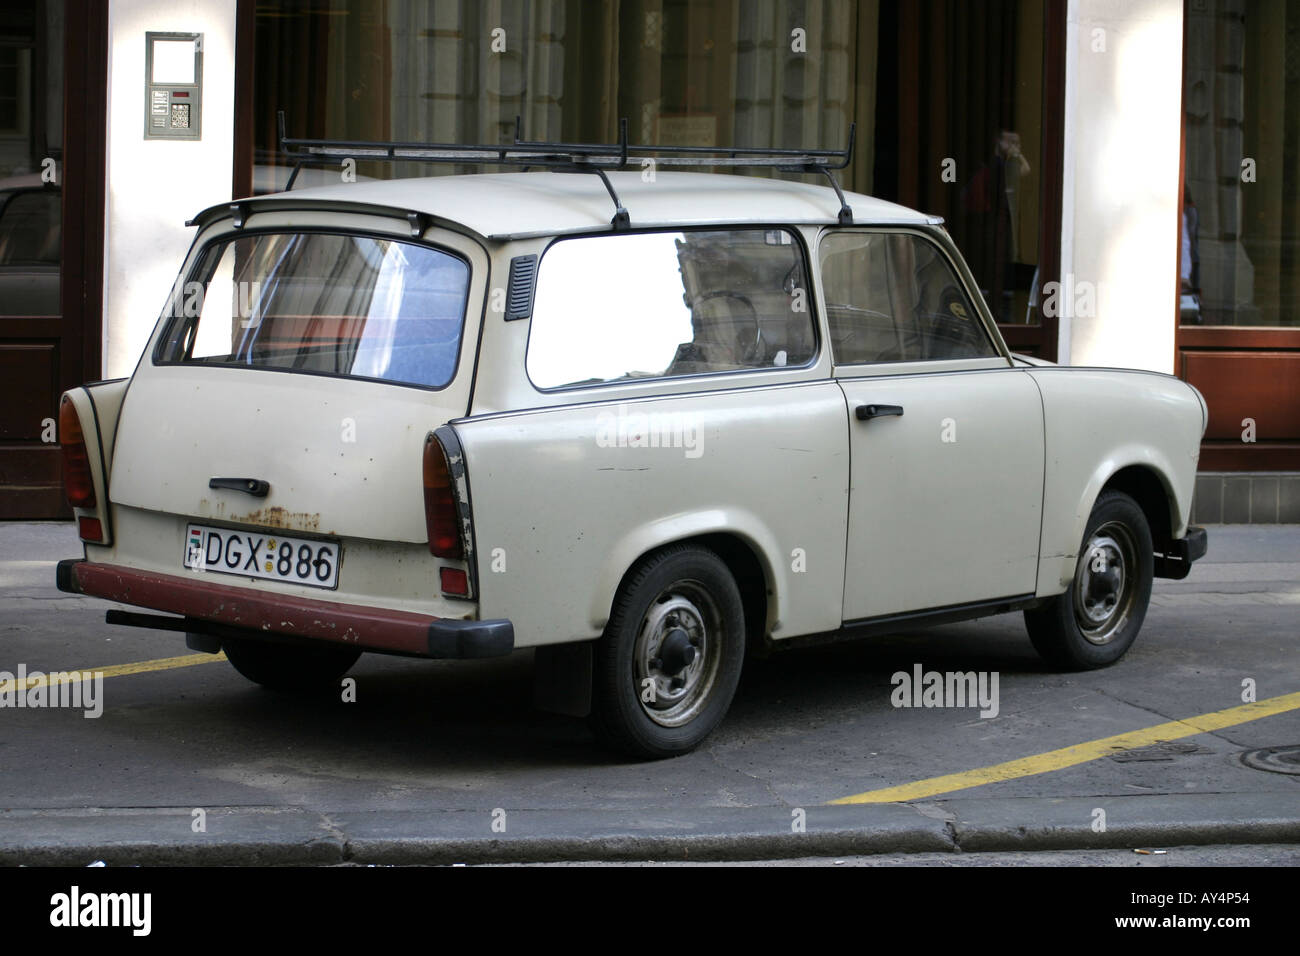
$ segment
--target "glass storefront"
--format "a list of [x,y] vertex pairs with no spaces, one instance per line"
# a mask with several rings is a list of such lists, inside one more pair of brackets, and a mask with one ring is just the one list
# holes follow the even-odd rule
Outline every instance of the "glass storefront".
[[1192,0],[1186,8],[1186,59],[1184,67],[1185,179],[1180,276],[1184,294],[1180,317],[1183,325],[1280,327],[1300,325],[1300,55],[1300,3],[1295,0]]
[[[1199,462],[1202,471],[1293,471],[1300,467],[1300,197],[1300,0],[1186,0],[1183,90],[1183,188],[1178,257],[1179,291],[1176,373],[1201,390],[1211,411]],[[1279,500],[1264,504],[1264,513],[1277,513]]]
[[[277,163],[276,110],[286,110],[290,136],[343,139],[497,143],[512,138],[519,115],[526,140],[613,141],[620,117],[627,117],[632,141],[664,144],[841,147],[853,122],[858,123],[854,164],[841,177],[845,186],[944,216],[1000,322],[1033,325],[1041,321],[1035,304],[1043,194],[1042,138],[1045,5],[1037,0],[931,0],[921,3],[838,0],[542,0],[482,3],[471,0],[301,0],[256,8],[254,68],[254,192],[281,189],[289,172]],[[437,175],[453,169],[361,163],[358,176]],[[338,170],[305,171],[302,182],[338,181]]]
[[63,159],[62,138],[63,93],[61,53],[63,24],[61,4],[28,3],[7,7],[4,22],[0,24],[0,319],[59,315],[60,232],[61,206],[58,172]]

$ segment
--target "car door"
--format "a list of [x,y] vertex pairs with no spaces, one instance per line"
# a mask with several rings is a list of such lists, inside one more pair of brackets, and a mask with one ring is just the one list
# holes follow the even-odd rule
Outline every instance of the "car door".
[[846,398],[851,476],[843,615],[846,623],[1031,594],[1035,591],[1041,523],[1044,464],[1042,399],[1032,378],[1014,366],[975,308],[958,264],[938,242],[919,231],[883,230],[829,230],[818,247],[821,281],[837,378]]

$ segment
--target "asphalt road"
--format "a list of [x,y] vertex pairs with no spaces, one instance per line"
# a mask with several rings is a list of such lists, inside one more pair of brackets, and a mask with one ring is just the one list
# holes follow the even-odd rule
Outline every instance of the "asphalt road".
[[[101,716],[89,720],[77,709],[0,708],[0,862],[409,862],[802,857],[1092,850],[1194,845],[1300,844],[1300,776],[1252,769],[1240,757],[1252,748],[1300,746],[1300,526],[1211,526],[1209,556],[1182,582],[1159,581],[1140,639],[1120,665],[1084,674],[1054,674],[1036,658],[1018,614],[750,661],[728,719],[700,751],[668,762],[636,763],[597,750],[583,722],[536,712],[531,707],[531,653],[489,662],[423,662],[367,655],[353,668],[357,698],[281,696],[248,683],[220,658],[192,658],[180,635],[105,625],[102,601],[59,593],[53,585],[54,561],[81,553],[71,525],[5,524],[0,526],[0,671],[105,670]],[[981,718],[979,708],[894,707],[892,675],[922,671],[975,671],[998,677],[997,716]]]

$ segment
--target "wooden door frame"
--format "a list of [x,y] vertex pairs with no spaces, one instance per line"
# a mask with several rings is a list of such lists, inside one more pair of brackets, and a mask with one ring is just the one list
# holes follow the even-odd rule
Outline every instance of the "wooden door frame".
[[235,75],[233,123],[233,153],[232,200],[252,196],[255,158],[255,97],[254,81],[256,0],[237,0],[235,35]]
[[64,325],[76,329],[80,347],[65,350],[61,367],[66,387],[102,378],[104,259],[104,230],[107,183],[106,153],[108,98],[108,5],[95,0],[68,0],[65,17],[64,82],[64,165],[62,182],[61,313]]

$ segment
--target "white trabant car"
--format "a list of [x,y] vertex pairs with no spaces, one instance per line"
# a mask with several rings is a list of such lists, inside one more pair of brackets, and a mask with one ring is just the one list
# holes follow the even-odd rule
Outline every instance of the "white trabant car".
[[857,193],[756,177],[642,170],[573,176],[577,168],[353,183],[243,200],[204,211],[172,296],[132,377],[69,390],[60,409],[66,488],[78,519],[85,557],[59,563],[58,587],[161,613],[109,610],[109,622],[184,631],[192,649],[224,652],[242,675],[277,689],[334,683],[367,651],[421,658],[485,658],[533,648],[539,706],[589,719],[599,740],[642,758],[686,753],[718,726],[733,699],[747,649],[792,646],[1023,609],[1031,642],[1051,664],[1071,670],[1115,663],[1135,641],[1155,576],[1182,577],[1206,549],[1205,531],[1187,525],[1206,406],[1197,390],[1168,374],[1059,366],[1009,353],[964,261],[937,219]]

